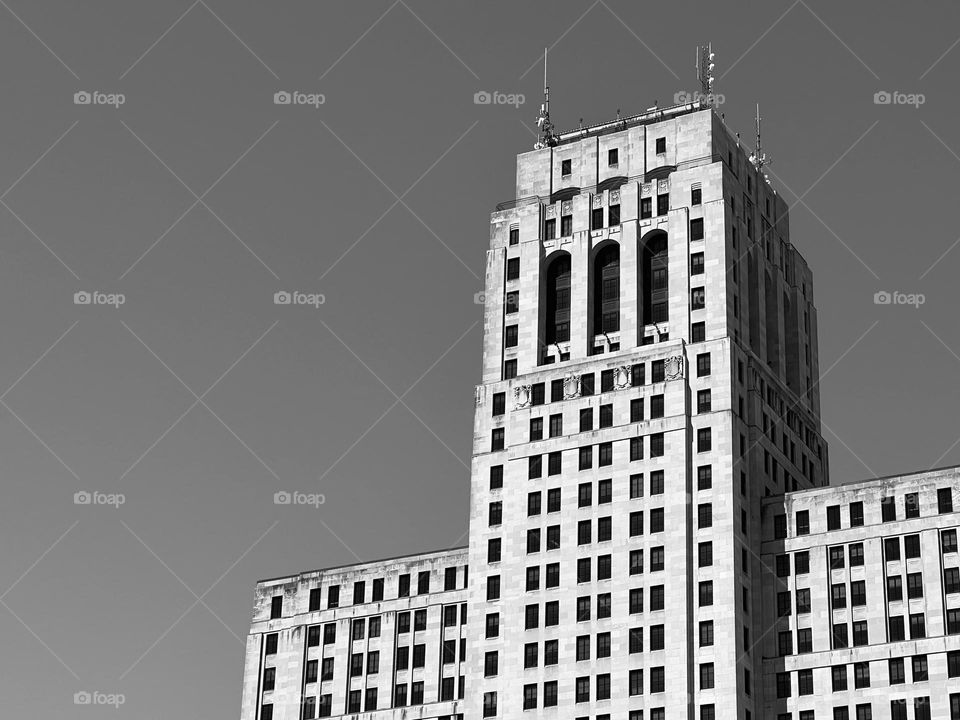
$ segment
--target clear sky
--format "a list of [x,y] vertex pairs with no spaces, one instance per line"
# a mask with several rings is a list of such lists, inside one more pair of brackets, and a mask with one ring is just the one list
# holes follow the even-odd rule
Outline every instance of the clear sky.
[[[76,691],[123,694],[117,718],[237,717],[243,648],[257,578],[462,544],[466,529],[473,392],[479,373],[481,308],[473,302],[482,285],[490,210],[513,195],[514,155],[531,149],[540,93],[542,48],[549,45],[553,118],[562,130],[671,103],[676,92],[695,90],[694,47],[712,40],[727,122],[752,146],[754,103],[760,102],[774,185],[792,207],[792,237],[814,271],[820,326],[823,412],[835,483],[960,462],[956,416],[960,346],[957,304],[958,92],[960,6],[946,2],[783,2],[717,3],[380,1],[324,2],[6,0],[0,4],[0,460],[0,688],[6,716],[93,717],[94,709],[73,704]],[[281,491],[324,494],[319,508],[273,504]],[[323,294],[323,305],[275,305],[280,290]],[[875,305],[878,291],[923,294],[923,305]],[[74,504],[75,493],[94,492],[123,495],[123,506]],[[478,91],[523,94],[522,106],[473,103]],[[877,91],[921,94],[924,104],[874,104]],[[96,300],[124,304],[74,304],[75,292],[100,292]],[[280,91],[303,93],[300,104],[274,104]]]

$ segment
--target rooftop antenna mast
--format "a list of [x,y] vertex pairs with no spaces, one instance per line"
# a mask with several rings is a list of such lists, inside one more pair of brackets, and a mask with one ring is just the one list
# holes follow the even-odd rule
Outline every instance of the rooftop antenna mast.
[[713,72],[715,67],[714,62],[715,55],[712,49],[712,43],[697,46],[697,59],[696,66],[698,79],[701,85],[701,90],[699,100],[706,105],[713,105],[715,96],[714,91],[714,79]]
[[553,124],[550,118],[549,95],[549,86],[547,80],[547,50],[545,47],[544,52],[544,99],[537,120],[537,126],[540,132],[540,138],[533,148],[538,149],[555,146],[557,142]]
[[768,157],[762,148],[761,131],[761,118],[759,110],[759,104],[756,105],[756,117],[755,121],[756,135],[756,143],[754,153],[750,155],[749,160],[755,166],[758,171],[763,172],[763,168],[772,162],[772,159]]

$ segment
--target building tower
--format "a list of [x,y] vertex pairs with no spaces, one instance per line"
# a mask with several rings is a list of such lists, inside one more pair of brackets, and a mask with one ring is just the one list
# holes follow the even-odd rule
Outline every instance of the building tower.
[[470,570],[466,718],[517,718],[533,708],[548,717],[645,720],[763,717],[760,638],[765,633],[761,592],[760,517],[763,497],[827,484],[827,454],[820,432],[816,314],[811,273],[790,240],[786,205],[712,106],[694,101],[556,135],[517,158],[515,198],[493,212],[487,257],[482,382],[476,393],[469,552]]

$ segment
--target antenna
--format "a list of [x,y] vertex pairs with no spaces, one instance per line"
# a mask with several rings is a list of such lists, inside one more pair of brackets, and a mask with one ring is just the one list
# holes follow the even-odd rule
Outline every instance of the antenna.
[[537,126],[540,131],[540,137],[538,141],[534,146],[534,149],[541,149],[554,146],[558,143],[554,131],[554,127],[550,118],[549,99],[549,87],[547,79],[547,47],[544,50],[544,100],[537,118]]
[[761,117],[759,109],[759,104],[756,105],[756,117],[755,121],[756,135],[756,142],[755,151],[749,157],[750,162],[755,166],[758,171],[762,172],[763,167],[771,163],[772,159],[767,157],[762,149],[761,132]]
[[707,105],[714,105],[714,77],[713,75],[715,54],[712,50],[712,43],[697,46],[697,60],[696,64],[697,76],[701,86],[700,101]]

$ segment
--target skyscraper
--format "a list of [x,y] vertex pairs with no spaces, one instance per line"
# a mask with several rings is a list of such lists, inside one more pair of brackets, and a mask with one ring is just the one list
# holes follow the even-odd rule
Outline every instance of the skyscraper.
[[[546,138],[543,148],[518,156],[516,197],[492,214],[486,277],[483,383],[478,389],[475,425],[469,563],[472,571],[467,716],[511,716],[522,708],[558,707],[565,716],[607,715],[627,719],[631,710],[646,709],[649,717],[685,717],[689,705],[752,709],[761,667],[751,645],[763,633],[758,546],[761,497],[827,483],[826,448],[820,436],[816,320],[811,272],[790,240],[786,206],[715,111],[696,102]],[[501,628],[494,638],[484,631],[493,617]]]
[[[544,109],[538,148],[517,156],[516,189],[492,214],[485,280],[482,379],[476,389],[469,547],[428,555],[306,573],[259,583],[245,666],[243,720],[286,720],[365,713],[394,718],[518,718],[525,712],[582,720],[644,720],[784,717],[807,709],[777,687],[789,673],[776,632],[799,633],[813,621],[789,628],[774,610],[784,579],[770,568],[787,549],[786,517],[796,503],[831,506],[826,445],[820,434],[818,345],[812,274],[790,238],[787,205],[766,180],[757,153],[751,156],[713,107],[692,102],[556,134]],[[804,582],[828,584],[826,559],[810,563]],[[835,609],[817,596],[805,612],[825,618]],[[810,650],[829,650],[829,630],[818,630]],[[949,472],[941,490],[954,493],[958,474]],[[951,506],[939,525],[958,524]],[[827,539],[812,552],[828,557]]]

